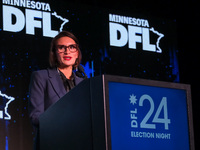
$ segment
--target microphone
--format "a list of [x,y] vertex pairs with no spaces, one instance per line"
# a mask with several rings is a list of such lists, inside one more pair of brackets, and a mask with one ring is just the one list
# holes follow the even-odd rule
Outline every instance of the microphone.
[[86,74],[82,65],[80,65],[76,68],[78,69],[75,74],[79,77],[86,79],[88,78]]

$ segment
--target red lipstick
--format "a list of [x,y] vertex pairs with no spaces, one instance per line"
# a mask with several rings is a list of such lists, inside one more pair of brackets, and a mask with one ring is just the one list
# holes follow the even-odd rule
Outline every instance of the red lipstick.
[[64,56],[64,58],[63,56],[64,60],[69,60],[67,61],[71,60],[72,57],[70,56]]

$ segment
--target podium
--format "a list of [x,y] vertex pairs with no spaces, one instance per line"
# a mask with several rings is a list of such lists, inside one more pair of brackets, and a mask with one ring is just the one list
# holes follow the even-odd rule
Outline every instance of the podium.
[[192,109],[190,93],[190,86],[185,84],[172,83],[140,79],[107,75],[97,76],[83,81],[42,114],[40,118],[40,150],[133,150],[144,150],[148,149],[157,150],[177,149],[186,150],[194,150],[193,122],[192,119]]

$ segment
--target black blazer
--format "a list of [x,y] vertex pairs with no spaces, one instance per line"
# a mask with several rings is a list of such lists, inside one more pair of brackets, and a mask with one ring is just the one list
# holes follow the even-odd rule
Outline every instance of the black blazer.
[[[48,69],[37,71],[32,73],[29,92],[30,92],[29,103],[29,116],[33,125],[36,127],[38,127],[39,123],[39,116],[47,109],[56,102],[67,93],[64,87],[63,81],[62,80],[57,70],[57,68],[51,68],[53,69],[48,68]],[[74,72],[75,82],[75,86],[79,84],[80,82],[84,80],[85,79],[76,76]]]

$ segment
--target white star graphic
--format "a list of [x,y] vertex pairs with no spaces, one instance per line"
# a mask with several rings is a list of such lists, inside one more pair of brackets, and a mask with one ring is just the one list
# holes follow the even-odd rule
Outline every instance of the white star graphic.
[[134,105],[135,104],[137,104],[137,100],[135,95],[134,94],[130,95],[130,99],[129,97],[130,103]]

